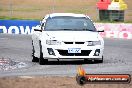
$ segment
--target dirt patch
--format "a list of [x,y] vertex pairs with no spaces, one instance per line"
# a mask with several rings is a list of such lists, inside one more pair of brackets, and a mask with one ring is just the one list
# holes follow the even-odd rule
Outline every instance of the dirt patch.
[[4,71],[7,70],[5,71],[9,70],[13,70],[18,69],[27,68],[33,66],[34,64],[30,62],[21,62],[15,61],[9,58],[0,58],[0,71]]
[[50,77],[26,77],[21,78],[17,77],[10,77],[0,78],[0,88],[132,88],[132,83],[128,84],[87,84],[83,86],[78,85],[76,82],[75,77],[52,77],[48,76]]

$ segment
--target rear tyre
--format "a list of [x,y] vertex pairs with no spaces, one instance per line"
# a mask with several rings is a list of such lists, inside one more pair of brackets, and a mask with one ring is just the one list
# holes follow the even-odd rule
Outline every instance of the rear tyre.
[[39,59],[36,57],[32,56],[32,62],[39,62]]
[[33,44],[33,39],[32,42],[32,62],[38,62],[40,60],[38,58],[34,56],[35,50]]
[[48,61],[48,59],[44,59],[43,56],[42,48],[41,41],[39,41],[40,51],[40,53],[39,64],[42,65],[46,64]]

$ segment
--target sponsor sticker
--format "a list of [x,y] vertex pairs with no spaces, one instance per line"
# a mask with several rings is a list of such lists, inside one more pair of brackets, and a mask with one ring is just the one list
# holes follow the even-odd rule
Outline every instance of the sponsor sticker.
[[79,85],[87,84],[94,83],[106,83],[104,84],[109,83],[117,83],[115,84],[120,83],[118,84],[126,83],[130,83],[131,79],[131,76],[128,74],[86,74],[85,70],[80,66],[78,69],[78,73],[76,77],[76,80]]

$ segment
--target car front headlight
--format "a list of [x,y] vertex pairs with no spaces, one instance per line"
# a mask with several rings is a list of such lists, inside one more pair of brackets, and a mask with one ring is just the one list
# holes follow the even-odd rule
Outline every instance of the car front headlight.
[[56,40],[46,40],[46,44],[51,45],[60,45],[62,43]]
[[90,46],[101,45],[101,41],[88,41],[88,46]]

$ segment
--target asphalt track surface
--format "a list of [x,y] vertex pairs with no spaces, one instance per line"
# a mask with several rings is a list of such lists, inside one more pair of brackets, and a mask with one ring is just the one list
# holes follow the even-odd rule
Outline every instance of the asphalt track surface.
[[105,41],[104,60],[104,62],[102,63],[84,63],[84,62],[80,60],[81,61],[70,60],[72,61],[51,61],[45,65],[39,65],[38,63],[34,63],[30,61],[32,60],[31,54],[32,50],[31,43],[31,35],[14,35],[4,34],[0,34],[0,58],[10,58],[15,61],[25,62],[31,64],[31,66],[19,69],[11,70],[5,70],[7,71],[0,70],[0,75],[1,77],[6,76],[36,76],[40,75],[49,76],[75,76],[77,72],[77,69],[79,65],[82,65],[88,74],[110,74],[132,74],[132,40],[118,39],[104,39]]

